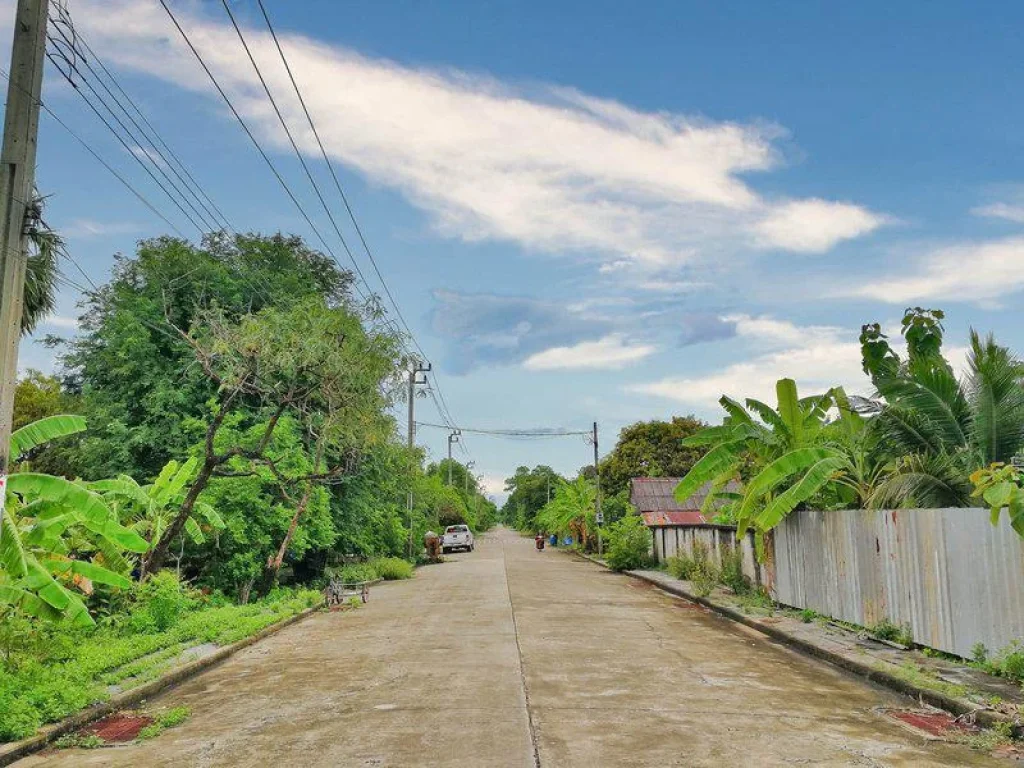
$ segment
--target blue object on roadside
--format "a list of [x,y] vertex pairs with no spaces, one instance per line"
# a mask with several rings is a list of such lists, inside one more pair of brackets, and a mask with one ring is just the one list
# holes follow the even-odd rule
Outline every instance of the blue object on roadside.
[[563,545],[566,546],[571,546],[573,543],[573,538],[570,536],[566,536],[563,541]]
[[557,534],[552,534],[549,541],[552,546],[557,546],[558,542],[557,538]]

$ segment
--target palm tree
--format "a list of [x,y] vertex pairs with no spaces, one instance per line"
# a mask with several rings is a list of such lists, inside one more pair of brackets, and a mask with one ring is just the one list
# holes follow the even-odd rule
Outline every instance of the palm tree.
[[[927,507],[970,506],[973,487],[969,477],[975,469],[997,462],[1008,462],[1024,445],[1024,364],[1006,348],[997,344],[991,335],[984,338],[971,329],[967,375],[961,382],[941,354],[941,326],[936,320],[927,356],[916,349],[911,336],[906,333],[910,353],[905,363],[894,354],[887,355],[888,364],[879,367],[865,356],[865,369],[872,374],[879,399],[870,405],[879,443],[891,460],[890,473],[870,499],[873,506],[918,506]],[[913,310],[907,317],[918,316]]]
[[21,329],[22,336],[32,333],[43,318],[53,312],[56,307],[56,280],[59,272],[58,259],[65,251],[65,243],[59,234],[44,226],[29,229],[30,254],[27,256]]

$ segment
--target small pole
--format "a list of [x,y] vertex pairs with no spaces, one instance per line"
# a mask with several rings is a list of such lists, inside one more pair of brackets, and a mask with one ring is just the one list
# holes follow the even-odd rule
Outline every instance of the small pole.
[[461,433],[457,428],[448,435],[448,480],[447,485],[452,486],[452,447],[453,443],[459,442],[459,436]]
[[23,305],[27,250],[26,212],[33,195],[40,105],[49,0],[18,0],[14,29],[2,148],[0,152],[0,272],[2,279],[0,290],[0,529],[2,529],[7,477],[11,460],[10,449]]

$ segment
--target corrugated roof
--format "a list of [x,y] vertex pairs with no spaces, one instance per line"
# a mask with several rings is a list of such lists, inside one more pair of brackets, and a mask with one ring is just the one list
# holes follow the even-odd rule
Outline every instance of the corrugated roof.
[[688,510],[686,511],[664,512],[645,512],[641,514],[644,523],[649,527],[659,527],[685,525],[699,525],[708,522],[699,511]]
[[[711,488],[711,483],[706,483],[682,503],[676,501],[674,491],[681,478],[658,477],[654,478],[634,478],[631,482],[631,502],[639,512],[659,512],[663,513],[693,511],[700,511]],[[740,485],[735,481],[730,481],[723,490],[729,492],[740,492]]]

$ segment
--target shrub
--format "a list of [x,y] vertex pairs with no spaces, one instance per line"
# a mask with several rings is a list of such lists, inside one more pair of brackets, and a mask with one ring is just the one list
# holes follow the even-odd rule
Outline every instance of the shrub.
[[612,569],[618,571],[637,569],[646,565],[649,559],[650,535],[641,518],[635,515],[627,515],[614,523],[607,528],[607,537],[606,560]]
[[693,564],[689,579],[696,595],[703,597],[708,596],[721,579],[721,573],[711,561],[708,548],[701,541],[694,541],[692,546]]
[[42,723],[39,713],[31,704],[15,692],[0,692],[0,742],[13,741],[28,737],[35,733]]
[[1014,682],[1024,682],[1024,645],[1017,641],[1002,649],[988,664],[991,672]]
[[669,573],[677,579],[688,580],[693,572],[694,562],[692,559],[684,555],[677,554],[666,558],[666,568]]
[[375,581],[378,577],[377,572],[373,566],[367,562],[362,563],[351,563],[346,565],[339,569],[331,569],[328,573],[329,577],[339,579],[346,583],[358,583],[366,581]]
[[173,571],[165,570],[156,573],[136,588],[135,601],[129,621],[131,628],[137,632],[164,631],[172,625],[184,614],[199,606],[199,594],[182,583]]
[[722,557],[721,582],[736,594],[741,595],[750,591],[751,583],[749,579],[743,572],[742,554],[738,548],[734,549]]
[[412,564],[403,559],[395,557],[382,557],[370,561],[370,564],[374,570],[378,578],[386,580],[399,580],[411,578],[414,570]]

